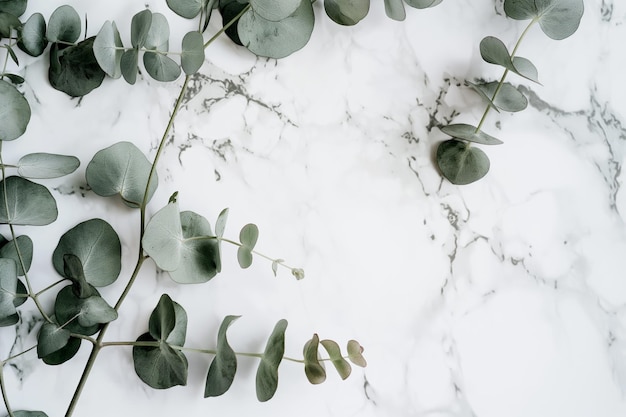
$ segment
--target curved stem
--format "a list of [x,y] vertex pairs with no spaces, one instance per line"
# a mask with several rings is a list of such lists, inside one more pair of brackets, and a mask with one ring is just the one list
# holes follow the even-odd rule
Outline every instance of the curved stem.
[[[506,68],[491,98],[491,103],[487,105],[485,110],[475,131],[475,134],[479,132],[487,117],[492,107],[491,105],[495,100],[502,87],[507,76],[510,70]],[[522,41],[525,37],[532,26],[539,21],[535,17],[527,26],[520,36],[515,45],[511,53],[511,60],[513,60]]]
[[8,413],[9,417],[15,417],[10,406],[7,393],[6,392],[6,388],[4,380],[3,370],[3,366],[0,366],[0,389],[5,406]]
[[37,348],[37,345],[35,345],[21,352],[11,356],[5,360],[1,362],[0,366],[1,365],[3,365],[25,354]]

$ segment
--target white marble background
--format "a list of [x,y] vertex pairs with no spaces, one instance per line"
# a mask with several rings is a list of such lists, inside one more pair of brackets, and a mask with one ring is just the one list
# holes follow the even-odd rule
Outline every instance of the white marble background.
[[[301,51],[282,61],[259,59],[223,39],[209,48],[207,61],[196,79],[159,167],[160,187],[149,209],[155,213],[177,189],[180,205],[214,219],[223,207],[231,207],[227,234],[235,238],[245,222],[257,223],[261,231],[258,249],[307,270],[306,280],[296,282],[286,270],[274,279],[269,263],[259,260],[246,272],[237,268],[235,250],[225,251],[223,273],[203,286],[178,286],[148,265],[107,335],[107,340],[133,340],[147,328],[147,317],[163,291],[187,308],[190,324],[187,346],[214,347],[217,328],[225,314],[244,315],[229,331],[230,344],[239,351],[261,351],[276,320],[288,319],[287,354],[294,357],[314,331],[343,345],[351,337],[361,342],[370,365],[342,382],[332,371],[323,386],[309,386],[299,365],[282,363],[278,393],[269,403],[257,403],[254,392],[255,361],[243,359],[232,389],[221,398],[203,399],[204,380],[210,357],[190,354],[189,386],[158,392],[143,385],[134,374],[129,348],[109,348],[100,355],[77,410],[76,416],[239,416],[616,417],[626,415],[626,197],[622,167],[626,160],[626,52],[626,3],[620,0],[588,0],[579,32],[562,42],[551,41],[536,26],[519,51],[538,66],[542,87],[511,77],[530,96],[530,108],[518,114],[491,114],[484,128],[506,142],[486,150],[493,164],[488,176],[476,184],[458,187],[442,180],[433,165],[434,148],[445,137],[434,125],[450,120],[476,123],[485,107],[462,81],[499,77],[502,70],[481,61],[477,46],[484,36],[495,35],[511,47],[526,24],[504,18],[501,0],[447,0],[432,10],[409,10],[405,23],[386,19],[382,5],[373,0],[370,15],[356,28],[338,27],[323,15],[321,1],[315,5],[318,21],[311,42]],[[116,299],[136,259],[139,214],[85,190],[84,169],[96,150],[127,139],[152,156],[180,86],[141,78],[134,87],[114,79],[79,102],[49,88],[41,61],[27,64],[25,92],[34,110],[26,137],[3,148],[5,160],[34,150],[76,154],[82,161],[81,169],[67,178],[47,182],[59,200],[60,220],[49,227],[27,230],[37,245],[35,285],[41,288],[56,279],[49,258],[61,234],[76,223],[97,216],[107,220],[120,232],[126,263],[119,282],[101,292],[111,300]],[[5,372],[13,408],[40,409],[52,417],[63,415],[89,352],[85,344],[77,360],[60,367],[45,367],[31,354]],[[114,19],[127,38],[130,17],[145,6],[143,1],[91,2],[76,0],[69,3],[89,18],[90,35],[107,19]],[[4,358],[14,344],[30,347],[37,329],[28,329],[28,309],[16,341],[13,329],[0,330],[0,347]],[[174,40],[192,26],[172,16]],[[49,16],[57,2],[31,2],[31,7]],[[148,7],[171,16],[162,0],[151,0]]]

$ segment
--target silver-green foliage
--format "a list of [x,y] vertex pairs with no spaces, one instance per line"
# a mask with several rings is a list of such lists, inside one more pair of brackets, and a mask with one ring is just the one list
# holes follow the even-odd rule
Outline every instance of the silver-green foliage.
[[518,40],[513,50],[509,51],[504,42],[494,36],[487,36],[480,43],[480,54],[484,61],[504,68],[504,73],[499,81],[468,83],[486,103],[486,108],[478,127],[467,124],[452,124],[441,127],[442,132],[453,137],[438,144],[436,159],[441,174],[451,182],[459,185],[473,183],[486,175],[490,167],[489,158],[482,150],[471,146],[471,142],[486,145],[497,145],[503,142],[481,131],[482,126],[490,110],[516,112],[525,109],[528,103],[526,97],[513,85],[504,81],[508,73],[513,73],[538,84],[538,70],[531,61],[517,55],[518,48],[525,35],[532,26],[538,23],[544,33],[552,39],[560,40],[570,36],[577,30],[584,11],[583,0],[504,0],[504,9],[507,16],[514,19],[531,21]]

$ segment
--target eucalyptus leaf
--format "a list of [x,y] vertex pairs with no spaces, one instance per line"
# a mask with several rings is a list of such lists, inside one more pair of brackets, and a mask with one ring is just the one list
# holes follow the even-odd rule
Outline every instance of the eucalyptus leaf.
[[19,30],[22,25],[19,19],[15,15],[8,13],[4,12],[0,12],[0,39],[5,38],[10,38],[12,30]]
[[202,8],[203,0],[167,0],[167,4],[170,9],[175,13],[184,18],[191,19],[197,16],[200,12]]
[[28,300],[28,291],[25,285],[22,281],[18,279],[17,282],[17,294],[13,301],[15,306],[18,307],[23,304]]
[[179,267],[169,272],[170,277],[176,282],[188,284],[206,282],[215,276],[221,269],[221,263],[218,242],[213,236],[209,222],[203,217],[193,212],[185,211],[180,214],[182,231],[184,240],[180,249],[181,259]]
[[[55,300],[54,312],[59,324],[73,333],[89,336],[98,332],[101,327],[99,323],[95,323],[85,326],[80,323],[78,319],[84,313],[83,308],[86,298],[81,298],[75,293],[73,285],[68,285],[59,291]],[[91,288],[96,297],[100,295],[95,288]]]
[[3,12],[11,14],[17,17],[21,16],[25,12],[27,5],[27,0],[0,0],[0,12]]
[[[139,208],[143,200],[145,190],[152,165],[141,151],[131,142],[120,142],[97,152],[86,168],[86,180],[93,191],[100,196],[106,196],[120,195],[124,203],[130,207]],[[150,185],[148,195],[150,200],[157,187],[157,178],[156,173]]]
[[338,344],[332,340],[323,340],[319,343],[325,348],[329,355],[330,359],[341,378],[343,380],[347,379],[350,375],[352,370],[350,363],[342,356],[341,350]]
[[362,346],[358,342],[354,340],[349,340],[347,346],[347,350],[350,361],[354,364],[360,367],[366,367],[367,363],[365,359],[362,355],[364,350]]
[[96,218],[79,223],[61,236],[52,256],[53,266],[59,274],[66,277],[64,263],[64,255],[69,254],[77,256],[81,263],[86,281],[92,285],[100,287],[110,285],[118,278],[121,268],[121,243],[116,232],[106,221]]
[[258,401],[265,402],[272,398],[278,386],[278,369],[284,355],[284,345],[285,333],[288,323],[285,319],[281,319],[276,324],[267,342],[266,347],[257,370],[256,377],[256,393]]
[[46,187],[23,178],[15,176],[11,176],[0,182],[0,224],[29,225],[40,226],[50,224],[56,220],[58,213],[56,202]]
[[108,323],[117,319],[118,315],[117,311],[113,308],[100,296],[92,296],[81,300],[81,312],[78,318],[78,323],[83,327],[87,327],[95,325]]
[[73,156],[44,153],[34,153],[23,156],[18,162],[17,165],[18,174],[23,177],[28,178],[42,179],[57,178],[67,175],[75,171],[80,166],[80,160]]
[[437,164],[444,177],[454,184],[463,185],[474,182],[485,176],[489,170],[490,164],[489,159],[482,150],[474,147],[470,147],[467,143],[453,139],[440,143],[437,152]]
[[248,10],[240,19],[237,27],[240,40],[250,51],[257,55],[274,58],[283,58],[302,48],[309,41],[314,25],[315,20],[312,3],[308,1],[301,1],[300,6],[289,17],[276,22],[265,19],[252,9]]
[[13,411],[14,417],[48,417],[46,413],[39,411],[34,411],[16,410],[18,411]]
[[15,140],[25,132],[31,116],[31,109],[27,101],[21,93],[12,85],[4,80],[0,80],[0,140],[5,141]]
[[228,217],[229,210],[230,209],[226,208],[220,212],[216,221],[215,228],[215,233],[217,237],[223,237]]
[[300,7],[301,3],[308,0],[282,0],[278,1],[256,0],[249,0],[252,10],[260,17],[269,21],[278,22],[285,19],[295,13],[296,10]]
[[154,52],[146,51],[143,56],[143,62],[147,72],[153,78],[158,81],[165,82],[170,82],[175,80],[180,76],[181,72],[180,66],[173,60],[166,55],[158,52]]
[[85,277],[83,267],[81,261],[76,255],[70,254],[63,255],[64,267],[64,275],[72,281],[74,294],[78,297],[82,299],[98,295],[98,293],[94,286],[88,283]]
[[73,97],[80,97],[86,95],[94,89],[100,86],[106,74],[100,67],[94,54],[93,46],[95,37],[90,37],[73,46],[68,46],[57,43],[53,44],[50,51],[50,66],[48,74],[49,81],[54,88],[67,94]]
[[151,25],[152,21],[152,12],[147,9],[140,11],[132,17],[131,22],[131,44],[135,49],[139,49],[144,47]]
[[169,334],[165,341],[171,345],[179,346],[183,346],[185,342],[187,329],[188,318],[187,314],[185,310],[178,302],[172,301],[174,308],[175,319],[175,323],[174,327]]
[[217,339],[217,352],[209,368],[206,380],[204,395],[205,398],[219,396],[225,393],[231,386],[235,376],[237,368],[237,358],[235,353],[228,343],[226,332],[231,324],[241,316],[225,316],[219,329]]
[[510,71],[515,73],[534,82],[538,83],[538,75],[536,67],[528,59],[519,57],[511,57],[506,47],[502,41],[497,38],[490,36],[483,38],[480,44],[480,52],[482,57],[486,62],[502,66]]
[[253,255],[251,249],[245,246],[240,246],[237,251],[237,256],[238,262],[241,268],[245,269],[251,266],[253,262]]
[[170,28],[166,17],[160,13],[153,13],[150,27],[144,43],[144,47],[151,50],[156,50],[167,53],[170,34]]
[[311,384],[318,384],[323,383],[326,379],[326,372],[322,361],[320,364],[318,351],[319,345],[319,338],[317,334],[314,334],[311,340],[307,341],[303,349],[305,372],[307,378]]
[[34,57],[40,56],[44,51],[48,43],[46,36],[46,23],[42,13],[35,13],[28,18],[19,31],[19,37],[17,45],[21,50]]
[[441,127],[441,131],[455,138],[486,145],[496,145],[504,143],[496,138],[485,133],[474,126],[467,124],[453,124]]
[[[186,385],[188,370],[188,362],[184,354],[178,350],[173,349],[169,344],[161,342],[158,347],[133,346],[133,360],[135,371],[141,380],[152,388],[159,389],[165,389],[180,385]],[[145,333],[136,340],[139,342],[149,341],[150,342],[154,341],[149,332]]]
[[2,46],[8,51],[9,55],[14,63],[18,66],[19,66],[19,60],[13,49],[10,45],[6,44]]
[[154,261],[158,267],[166,271],[172,271],[178,268],[181,262],[183,242],[184,240],[179,208],[177,202],[171,202],[152,216],[146,227],[142,242],[143,247],[146,252]]
[[538,71],[534,64],[529,60],[525,58],[516,56],[512,60],[513,65],[516,71],[513,71],[517,74],[536,83],[541,84],[538,80]]
[[578,28],[584,12],[584,4],[583,0],[505,0],[504,5],[504,9],[507,16],[519,20],[536,19],[544,33],[551,38],[557,40],[565,39],[575,33]]
[[70,338],[70,331],[64,328],[61,328],[55,324],[51,323],[44,323],[38,332],[37,343],[37,354],[39,358],[47,356],[54,352],[55,352],[66,346]]
[[242,245],[250,249],[254,248],[257,242],[259,233],[258,227],[254,224],[250,223],[245,225],[240,232],[239,238]]
[[107,20],[101,28],[94,41],[93,48],[95,58],[103,71],[109,76],[116,79],[122,75],[121,66],[122,55],[124,54],[123,45],[120,34],[115,23]]
[[406,17],[406,13],[403,0],[384,0],[385,10],[388,17],[394,20],[399,21],[403,21]]
[[60,349],[42,358],[43,362],[49,365],[59,365],[69,360],[74,357],[80,348],[81,343],[82,339],[75,337],[70,337],[70,338],[66,345]]
[[17,310],[14,302],[17,292],[17,263],[12,259],[0,258],[0,319],[4,320],[12,316],[16,315]]
[[4,73],[3,76],[7,78],[15,85],[19,85],[24,83],[25,81],[26,80],[22,77],[18,75],[9,73]]
[[49,42],[61,42],[74,43],[79,39],[81,32],[81,19],[80,17],[74,8],[68,5],[62,5],[55,10],[51,15],[48,22],[46,37]]
[[[235,0],[220,0],[219,5],[219,10],[222,17],[222,25],[225,26],[235,18],[244,9],[249,5]],[[234,24],[228,27],[225,32],[232,41],[238,45],[243,45],[238,33],[238,23],[241,19],[237,19]]]
[[16,236],[16,239],[4,244],[0,249],[0,258],[6,258],[14,260],[17,266],[17,276],[24,276],[25,272],[22,266],[22,261],[27,273],[30,268],[33,256],[33,242],[27,235]]
[[174,305],[172,300],[167,294],[163,294],[160,299],[157,305],[151,314],[149,321],[149,333],[156,341],[165,341],[173,330],[176,324],[176,319]]
[[499,109],[510,112],[518,112],[523,110],[528,106],[528,101],[524,95],[519,90],[509,83],[503,83],[493,102],[491,101],[497,89],[499,82],[490,82],[477,84],[469,83],[469,85],[477,91],[484,98],[498,110]]
[[121,72],[125,80],[131,85],[135,83],[136,81],[138,70],[138,50],[133,48],[128,50],[124,51],[121,58],[120,63]]
[[193,31],[188,33],[183,37],[182,44],[181,64],[184,72],[188,75],[194,74],[196,72],[200,69],[204,62],[205,57],[204,48],[204,42],[202,34],[196,31]]
[[370,6],[370,0],[324,0],[324,6],[326,14],[335,22],[341,25],[345,25],[349,26],[357,24],[360,21],[367,16]]
[[415,8],[422,9],[433,7],[441,3],[444,0],[405,0],[406,3],[410,6]]

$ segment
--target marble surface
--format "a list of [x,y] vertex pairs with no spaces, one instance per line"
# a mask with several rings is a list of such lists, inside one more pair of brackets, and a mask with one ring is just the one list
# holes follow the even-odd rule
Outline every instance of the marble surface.
[[[626,196],[622,166],[626,161],[626,57],[622,45],[626,35],[626,3],[619,0],[585,0],[586,10],[578,32],[566,41],[550,41],[536,26],[518,51],[537,65],[542,86],[510,77],[529,96],[530,108],[518,114],[491,113],[484,128],[506,143],[485,149],[493,163],[489,175],[475,184],[457,187],[442,179],[433,164],[435,145],[446,137],[435,126],[451,121],[476,123],[485,107],[463,84],[465,80],[500,78],[501,70],[482,61],[477,47],[483,36],[495,35],[511,47],[526,24],[503,17],[502,0],[448,0],[430,11],[409,9],[404,23],[385,18],[382,4],[373,1],[370,15],[356,28],[339,27],[323,16],[321,1],[314,4],[318,21],[309,45],[281,61],[257,58],[223,38],[210,47],[205,65],[194,79],[159,167],[160,186],[148,210],[153,214],[178,190],[180,206],[215,219],[224,206],[231,209],[226,235],[236,239],[240,227],[251,221],[261,228],[258,250],[306,269],[306,279],[297,282],[285,269],[275,279],[269,262],[258,259],[248,271],[238,269],[235,249],[225,249],[223,273],[202,286],[178,286],[151,264],[146,265],[106,340],[133,340],[146,329],[150,312],[164,291],[186,308],[189,315],[188,347],[212,347],[222,318],[230,313],[244,316],[228,330],[231,344],[238,351],[261,351],[276,320],[288,319],[286,352],[300,357],[302,345],[314,332],[343,344],[351,338],[362,342],[369,365],[342,382],[332,371],[322,386],[309,385],[299,364],[282,363],[278,392],[269,403],[258,403],[254,393],[255,360],[243,358],[232,389],[222,397],[203,400],[204,378],[211,357],[190,354],[189,386],[159,392],[144,386],[134,374],[129,348],[106,348],[99,357],[75,415],[80,416],[261,416],[577,417],[626,415]],[[105,218],[121,235],[125,264],[119,282],[101,291],[110,300],[116,300],[135,262],[138,240],[138,213],[86,190],[83,170],[95,152],[120,140],[131,140],[148,155],[153,156],[181,83],[162,84],[143,77],[134,86],[112,79],[81,100],[72,100],[48,86],[44,63],[24,57],[25,91],[34,111],[27,135],[3,148],[5,160],[34,150],[74,154],[83,161],[78,171],[64,179],[44,181],[56,193],[60,219],[50,227],[27,229],[37,246],[33,283],[39,289],[56,279],[49,258],[61,234],[75,224],[92,217]],[[62,367],[44,367],[32,353],[7,368],[5,377],[13,408],[39,409],[54,417],[64,414],[89,351],[85,343],[76,360]],[[92,2],[70,1],[81,15],[87,14],[91,33],[107,19],[115,19],[125,37],[132,16],[145,2]],[[18,333],[11,328],[0,329],[1,356],[32,345],[38,326],[27,304]],[[192,26],[174,17],[173,40]],[[150,9],[171,15],[163,1],[149,0]],[[35,7],[47,16],[58,5],[41,1]]]

